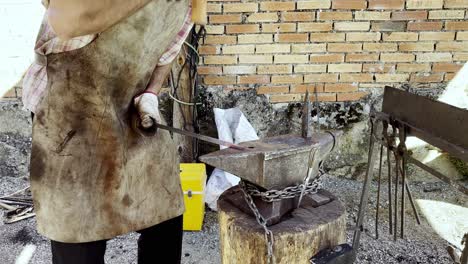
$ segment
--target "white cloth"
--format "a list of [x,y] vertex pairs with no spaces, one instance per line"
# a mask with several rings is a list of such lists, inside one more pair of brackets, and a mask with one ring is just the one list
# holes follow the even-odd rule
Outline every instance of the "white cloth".
[[[255,130],[244,115],[238,108],[226,109],[227,110],[215,108],[214,111],[216,124],[218,132],[218,139],[236,144],[248,141],[258,140],[259,138]],[[238,184],[241,179],[232,174],[216,168],[212,173],[206,188],[205,201],[211,209],[217,211],[217,201],[220,195],[226,190]],[[221,150],[227,147],[221,146]]]

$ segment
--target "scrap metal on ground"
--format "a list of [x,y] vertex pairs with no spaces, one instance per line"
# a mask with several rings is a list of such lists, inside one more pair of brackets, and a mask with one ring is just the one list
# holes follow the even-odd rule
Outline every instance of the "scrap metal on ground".
[[11,194],[1,197],[0,198],[0,208],[6,209],[6,213],[4,215],[4,223],[9,224],[17,222],[35,216],[33,209],[33,202],[29,188],[30,187],[25,188]]

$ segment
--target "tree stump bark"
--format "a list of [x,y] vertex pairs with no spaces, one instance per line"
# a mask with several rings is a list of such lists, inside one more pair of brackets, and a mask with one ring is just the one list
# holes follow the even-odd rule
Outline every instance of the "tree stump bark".
[[[333,199],[329,203],[316,208],[313,207],[310,201],[305,199],[300,208],[294,210],[279,223],[268,228],[274,233],[274,243],[273,252],[277,264],[294,264],[309,263],[310,258],[323,249],[335,246],[346,242],[346,219],[345,208],[339,200],[328,192],[323,190],[319,193]],[[236,186],[228,190],[220,196],[218,203],[220,234],[221,260],[223,264],[256,264],[267,263],[267,248],[263,230],[254,217],[244,213],[225,197],[232,195],[243,195],[240,188]]]

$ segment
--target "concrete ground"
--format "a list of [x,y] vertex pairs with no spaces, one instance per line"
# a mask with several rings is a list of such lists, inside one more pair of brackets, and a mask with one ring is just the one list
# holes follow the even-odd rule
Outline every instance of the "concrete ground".
[[[394,242],[392,237],[388,235],[387,208],[388,208],[386,188],[383,188],[380,230],[380,236],[379,240],[374,239],[374,211],[376,187],[375,182],[372,187],[371,198],[369,205],[371,217],[367,218],[365,232],[363,236],[357,263],[432,263],[442,264],[451,262],[445,249],[448,243],[436,234],[424,217],[421,226],[416,225],[409,206],[407,207],[406,238]],[[0,220],[0,263],[13,263],[26,244],[33,244],[37,246],[31,263],[38,264],[51,263],[50,248],[49,242],[35,231],[35,219],[31,219],[5,226]],[[204,264],[216,264],[220,262],[217,216],[215,212],[207,212],[202,232],[185,232],[184,239],[182,263],[187,264],[197,263]],[[351,180],[329,176],[325,176],[324,181],[325,188],[336,194],[346,204],[348,215],[348,239],[352,238],[352,228],[356,217],[359,200],[361,183]],[[443,183],[420,183],[412,183],[413,194],[416,199],[439,201],[468,207],[467,197],[455,192]],[[136,244],[137,234],[130,234],[115,238],[109,242],[105,262],[109,264],[136,263]],[[24,179],[3,177],[0,180],[0,196],[18,189],[27,184]],[[468,232],[466,229],[461,231]]]

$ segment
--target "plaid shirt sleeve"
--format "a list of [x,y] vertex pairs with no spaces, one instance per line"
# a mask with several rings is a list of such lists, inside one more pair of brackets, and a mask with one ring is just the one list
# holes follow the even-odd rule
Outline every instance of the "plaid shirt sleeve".
[[180,31],[179,31],[177,35],[165,52],[161,57],[159,61],[158,66],[161,66],[166,65],[172,62],[176,57],[179,53],[185,40],[190,32],[191,28],[192,28],[193,24],[191,21],[191,9],[190,7],[185,17],[184,23]]

